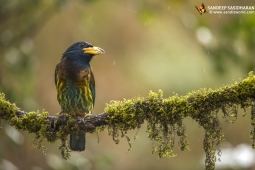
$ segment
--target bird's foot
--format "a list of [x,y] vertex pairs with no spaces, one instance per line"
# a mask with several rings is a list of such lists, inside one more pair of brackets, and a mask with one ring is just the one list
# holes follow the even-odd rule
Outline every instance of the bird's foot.
[[86,115],[85,113],[85,119],[89,119],[91,115],[92,117],[92,114],[91,113],[87,113]]
[[81,120],[84,122],[86,121],[84,120],[89,120],[92,115],[91,113],[86,113],[83,119]]
[[63,115],[65,113],[61,110],[60,112],[56,114],[56,117],[59,117]]
[[56,114],[56,117],[54,121],[54,127],[60,118],[61,119],[65,121],[67,119],[68,121],[69,115],[67,113],[62,110],[60,112]]
[[55,128],[58,121],[59,118],[63,115],[63,111],[62,110],[58,113],[57,113],[55,117],[56,117],[53,122],[53,125]]

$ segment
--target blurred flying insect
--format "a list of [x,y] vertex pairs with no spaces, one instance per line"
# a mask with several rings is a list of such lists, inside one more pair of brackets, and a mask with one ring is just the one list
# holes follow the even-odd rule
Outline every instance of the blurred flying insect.
[[206,9],[204,5],[204,3],[202,3],[199,7],[199,9],[196,5],[195,7],[202,16],[202,13],[206,13]]

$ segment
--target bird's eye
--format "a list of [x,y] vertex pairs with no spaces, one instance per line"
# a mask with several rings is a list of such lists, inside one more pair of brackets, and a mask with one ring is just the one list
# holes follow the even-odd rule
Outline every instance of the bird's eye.
[[80,47],[84,47],[85,45],[86,44],[82,43],[81,42]]

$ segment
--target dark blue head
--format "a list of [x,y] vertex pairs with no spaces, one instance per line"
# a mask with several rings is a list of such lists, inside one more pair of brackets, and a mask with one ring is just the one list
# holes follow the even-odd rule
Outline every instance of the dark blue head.
[[62,59],[66,58],[76,60],[82,60],[87,62],[91,62],[90,61],[94,55],[97,55],[105,53],[106,52],[102,49],[98,47],[96,47],[91,44],[87,42],[77,42],[70,46],[65,52],[62,57]]

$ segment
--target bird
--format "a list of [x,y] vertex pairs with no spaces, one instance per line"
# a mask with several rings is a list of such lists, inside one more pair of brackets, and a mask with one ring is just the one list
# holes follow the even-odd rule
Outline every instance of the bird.
[[[72,117],[80,116],[85,118],[90,116],[95,103],[95,80],[93,72],[90,63],[91,59],[96,55],[104,54],[105,52],[102,48],[94,46],[90,42],[80,41],[82,42],[77,42],[72,45],[64,52],[60,61],[56,66],[54,79],[57,92],[57,99],[61,108],[60,114],[66,114]],[[77,134],[70,134],[70,149],[73,151],[84,151],[86,142],[85,134],[79,130]]]

